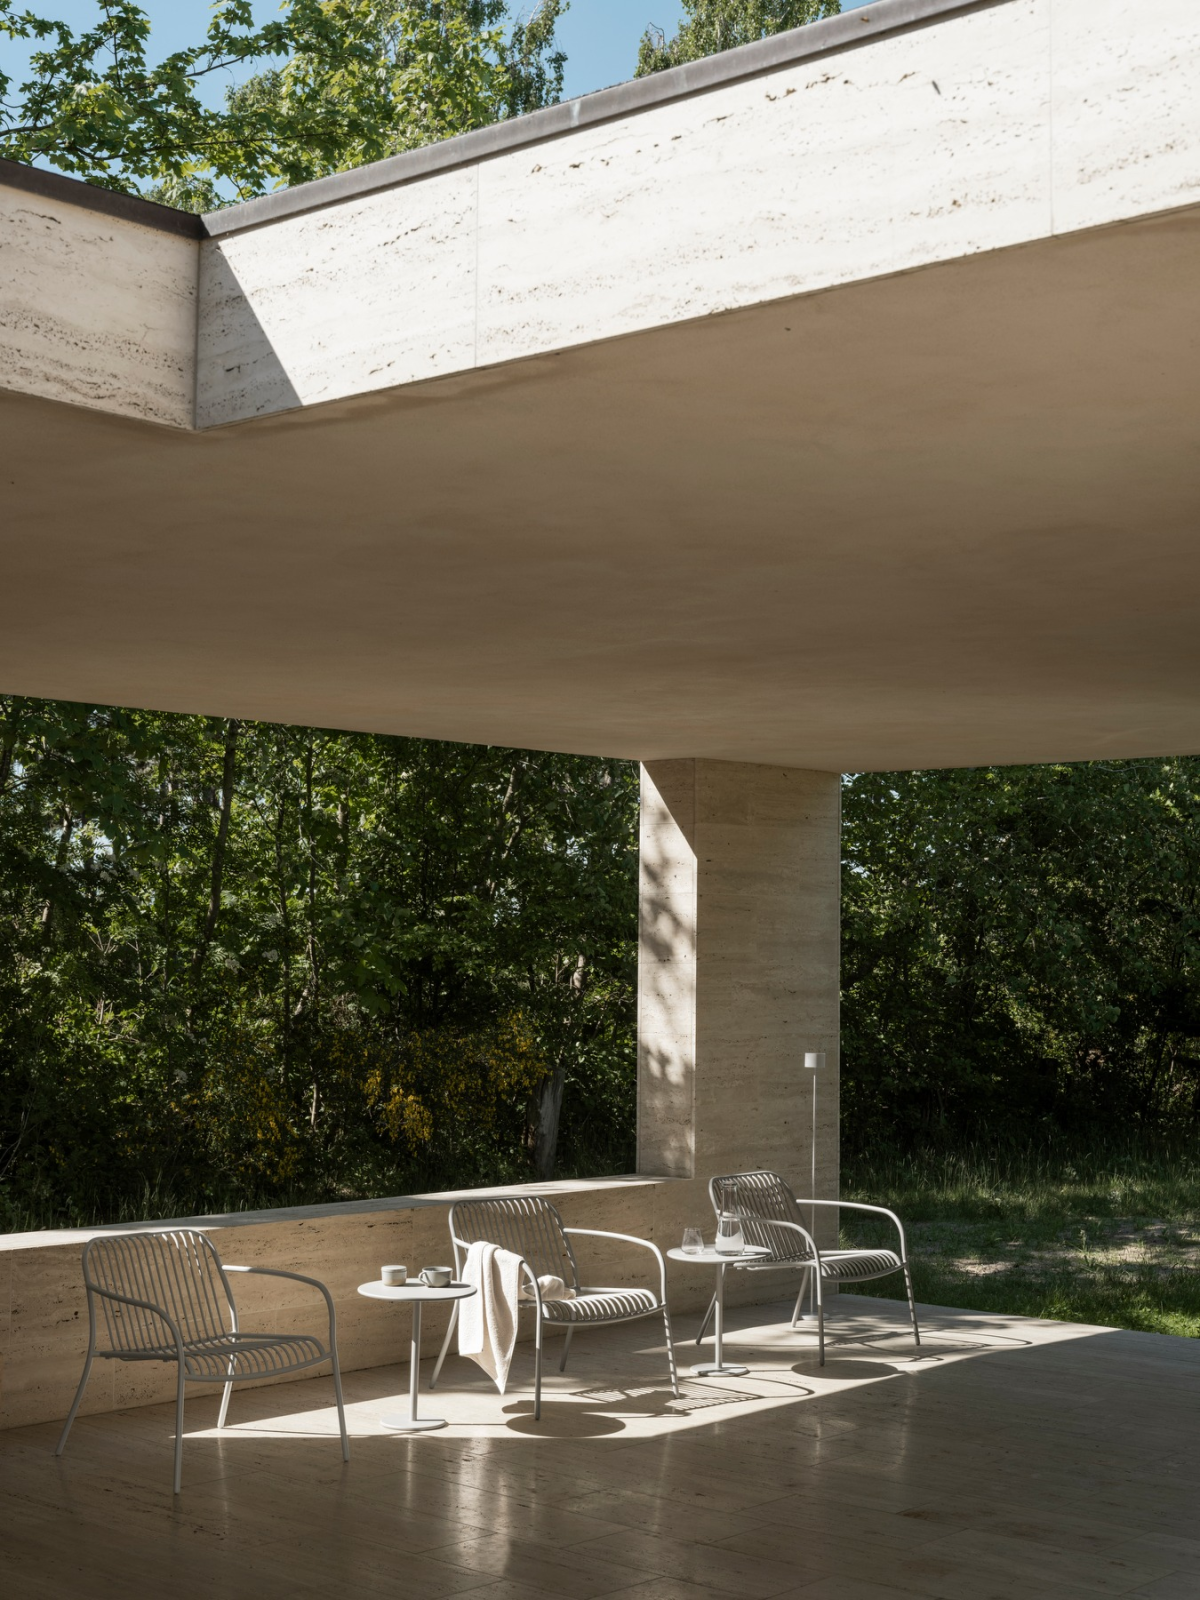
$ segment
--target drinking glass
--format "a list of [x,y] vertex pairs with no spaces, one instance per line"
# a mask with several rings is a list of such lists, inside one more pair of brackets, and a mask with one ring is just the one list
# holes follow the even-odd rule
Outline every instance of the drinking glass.
[[684,1230],[682,1242],[682,1250],[688,1254],[699,1254],[703,1252],[704,1246],[703,1236],[700,1229],[689,1227]]

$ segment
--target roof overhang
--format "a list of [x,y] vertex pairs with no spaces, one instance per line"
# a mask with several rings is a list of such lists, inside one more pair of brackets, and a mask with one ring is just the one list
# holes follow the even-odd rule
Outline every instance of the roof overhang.
[[689,755],[845,770],[1200,751],[1200,300],[1200,18],[1189,0],[1005,0],[989,5],[883,0],[873,7],[670,74],[195,222],[40,176],[0,172],[0,355],[5,623],[0,633],[0,690],[630,757]]

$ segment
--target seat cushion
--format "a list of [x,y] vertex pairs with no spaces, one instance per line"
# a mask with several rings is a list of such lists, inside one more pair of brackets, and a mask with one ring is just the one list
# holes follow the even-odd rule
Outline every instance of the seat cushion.
[[581,1288],[574,1299],[543,1301],[543,1316],[545,1321],[560,1323],[593,1323],[619,1320],[646,1315],[661,1309],[661,1303],[657,1295],[649,1289]]
[[894,1253],[887,1250],[865,1250],[861,1249],[822,1253],[822,1278],[846,1281],[855,1281],[888,1275],[901,1269],[901,1259]]

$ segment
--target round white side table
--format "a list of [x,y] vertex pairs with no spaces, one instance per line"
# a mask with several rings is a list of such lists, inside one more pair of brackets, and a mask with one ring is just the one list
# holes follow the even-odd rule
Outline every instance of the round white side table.
[[758,1257],[769,1256],[771,1251],[764,1247],[746,1246],[738,1255],[719,1253],[711,1246],[707,1246],[701,1251],[685,1251],[679,1247],[666,1251],[670,1259],[688,1263],[713,1265],[717,1268],[714,1300],[715,1312],[715,1341],[713,1362],[694,1365],[690,1370],[695,1376],[747,1376],[750,1369],[742,1365],[725,1363],[723,1354],[724,1290],[724,1277],[726,1266],[736,1266]]
[[384,1427],[396,1431],[430,1431],[448,1426],[445,1419],[418,1417],[418,1402],[422,1305],[426,1302],[448,1302],[462,1300],[476,1294],[474,1287],[463,1283],[454,1283],[445,1288],[429,1287],[416,1281],[396,1286],[374,1281],[358,1286],[358,1293],[370,1299],[405,1302],[412,1304],[412,1322],[410,1364],[410,1403],[408,1416],[391,1415],[379,1418]]

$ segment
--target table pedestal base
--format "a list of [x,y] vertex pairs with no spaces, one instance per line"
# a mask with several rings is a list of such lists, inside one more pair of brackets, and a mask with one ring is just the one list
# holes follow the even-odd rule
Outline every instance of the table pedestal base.
[[359,1293],[367,1298],[411,1303],[412,1309],[412,1325],[410,1349],[409,1414],[390,1413],[379,1416],[379,1423],[385,1430],[404,1433],[431,1432],[449,1427],[447,1419],[418,1416],[421,1352],[422,1304],[424,1300],[452,1304],[457,1314],[458,1303],[476,1292],[470,1285],[453,1282],[443,1287],[429,1286],[419,1282],[392,1286],[374,1282],[359,1286]]
[[690,1370],[693,1375],[706,1377],[711,1376],[736,1376],[740,1377],[749,1375],[750,1369],[745,1366],[720,1362],[693,1365]]

